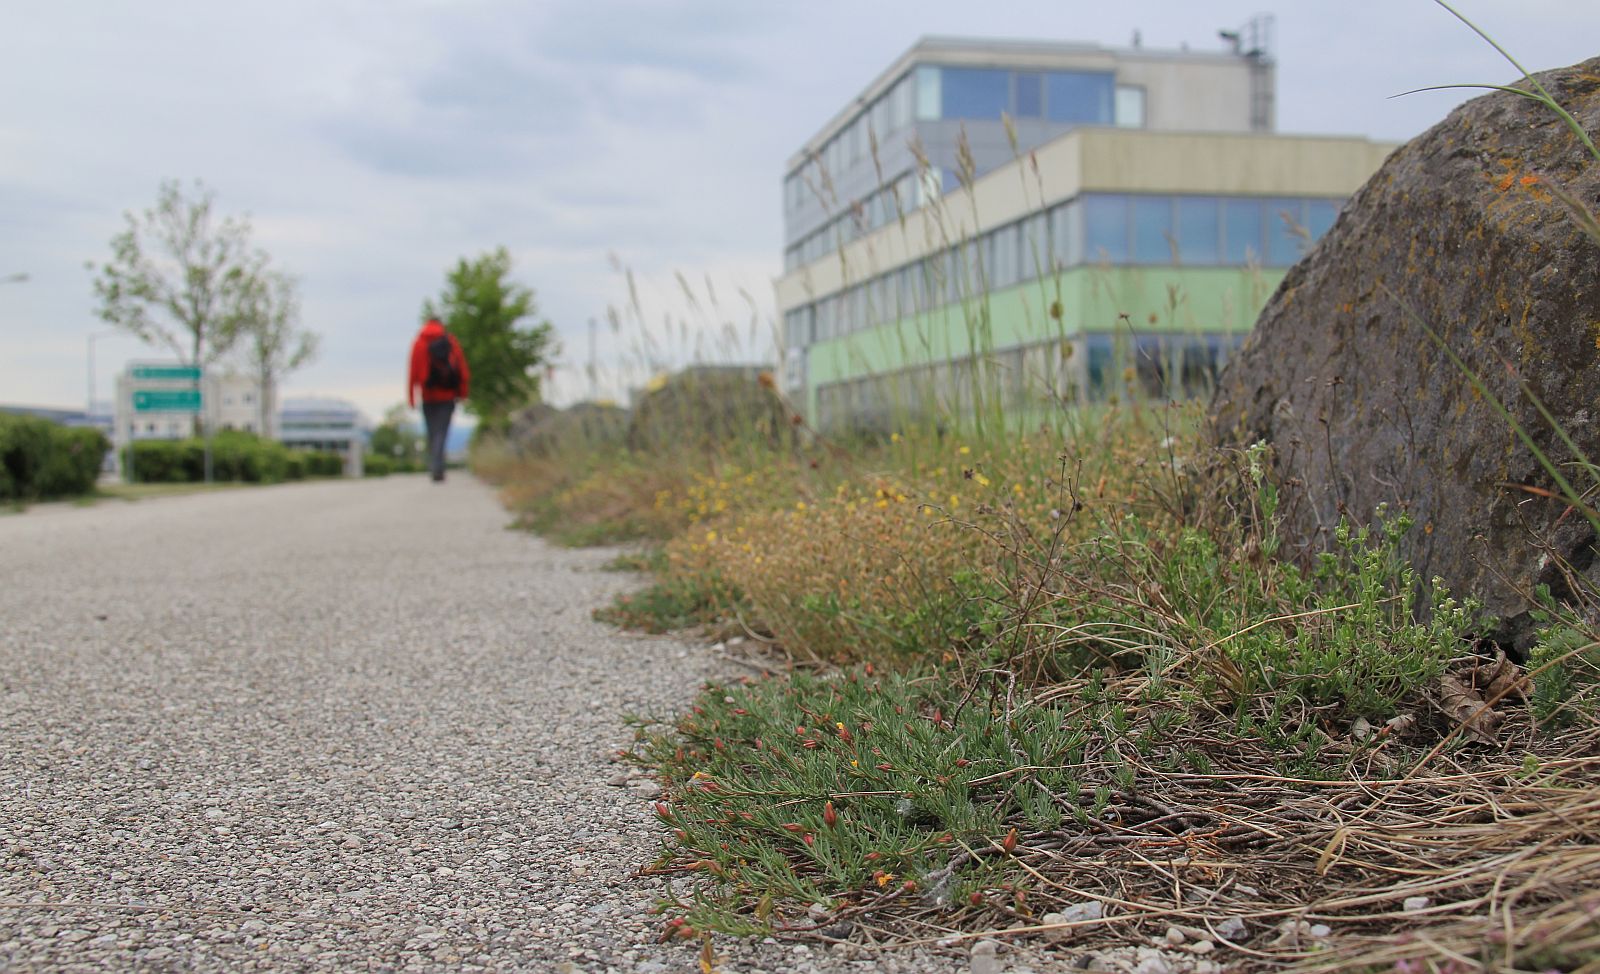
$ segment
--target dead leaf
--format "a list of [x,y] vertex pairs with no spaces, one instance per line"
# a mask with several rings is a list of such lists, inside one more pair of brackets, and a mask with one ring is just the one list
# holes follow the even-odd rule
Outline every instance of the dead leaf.
[[1441,679],[1441,706],[1447,716],[1461,726],[1463,734],[1469,739],[1493,746],[1499,744],[1494,734],[1503,716],[1487,706],[1482,696],[1456,676],[1446,674]]
[[1504,650],[1497,650],[1496,659],[1491,663],[1483,663],[1473,667],[1473,684],[1481,689],[1484,700],[1497,702],[1514,699],[1527,704],[1530,681],[1521,668],[1507,658]]

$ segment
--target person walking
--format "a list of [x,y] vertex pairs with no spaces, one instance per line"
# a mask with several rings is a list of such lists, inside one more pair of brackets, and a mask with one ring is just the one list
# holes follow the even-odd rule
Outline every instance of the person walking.
[[426,431],[429,467],[434,482],[445,480],[445,446],[450,423],[457,401],[468,396],[470,373],[466,359],[455,337],[448,332],[441,321],[430,317],[423,325],[412,345],[407,389],[409,405],[415,409],[419,387],[421,392],[423,418]]

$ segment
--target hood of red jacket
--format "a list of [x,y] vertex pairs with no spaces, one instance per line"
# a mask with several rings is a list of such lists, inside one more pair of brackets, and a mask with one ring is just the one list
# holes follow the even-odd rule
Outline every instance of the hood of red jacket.
[[429,320],[422,327],[419,333],[419,337],[426,340],[430,340],[446,333],[446,331],[443,325],[437,320]]

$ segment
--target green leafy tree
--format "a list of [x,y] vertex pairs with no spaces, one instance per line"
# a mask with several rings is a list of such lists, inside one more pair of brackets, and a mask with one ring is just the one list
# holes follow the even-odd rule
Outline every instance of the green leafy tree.
[[402,469],[420,468],[425,450],[422,434],[409,422],[406,406],[397,404],[386,411],[382,423],[373,430],[369,445],[372,453],[393,458]]
[[473,260],[462,259],[448,275],[446,285],[438,300],[424,301],[424,315],[443,320],[459,341],[471,371],[470,394],[465,407],[479,418],[483,429],[503,430],[511,412],[540,398],[541,373],[555,351],[553,326],[547,321],[538,321],[534,290],[510,280],[512,258],[502,246]]
[[125,213],[126,229],[111,239],[112,259],[97,268],[93,288],[98,301],[97,312],[102,319],[152,345],[168,347],[186,364],[207,366],[230,351],[250,313],[250,306],[264,258],[251,245],[248,219],[215,215],[213,193],[197,180],[188,196],[176,180],[162,183],[155,205],[139,214]]
[[259,429],[264,436],[271,430],[270,420],[276,407],[277,383],[282,377],[307,365],[315,358],[319,345],[319,335],[299,328],[300,307],[295,278],[282,272],[263,270],[254,277],[247,305],[248,313],[240,325],[246,363],[259,384]]

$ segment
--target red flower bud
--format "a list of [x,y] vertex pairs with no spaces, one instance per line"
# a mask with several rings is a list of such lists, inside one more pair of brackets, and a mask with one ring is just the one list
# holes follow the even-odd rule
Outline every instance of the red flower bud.
[[823,813],[823,819],[826,825],[831,828],[837,824],[838,816],[831,800],[825,802]]
[[1015,850],[1018,842],[1018,831],[1013,827],[1005,838],[1001,844],[1003,851],[1009,854]]

